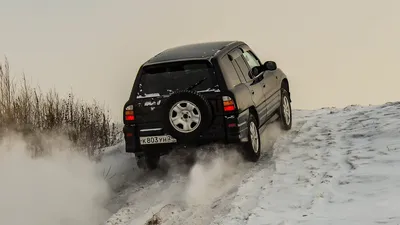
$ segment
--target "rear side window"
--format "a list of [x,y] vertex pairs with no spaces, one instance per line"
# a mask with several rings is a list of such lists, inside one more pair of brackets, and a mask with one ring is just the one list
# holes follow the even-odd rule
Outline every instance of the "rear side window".
[[234,60],[236,62],[242,73],[247,82],[250,81],[251,81],[251,77],[249,76],[249,72],[250,70],[243,58],[242,56],[239,57]]
[[214,71],[207,62],[180,62],[178,63],[174,63],[155,65],[144,67],[141,76],[139,84],[138,96],[154,95],[167,95],[179,90],[184,90],[197,83],[202,82],[191,90],[197,91],[201,91],[215,88],[215,80]]
[[243,83],[242,82],[235,69],[233,66],[232,62],[229,60],[228,56],[226,56],[222,58],[222,68],[224,72],[223,74],[224,74],[225,81],[228,88],[232,88],[241,83]]

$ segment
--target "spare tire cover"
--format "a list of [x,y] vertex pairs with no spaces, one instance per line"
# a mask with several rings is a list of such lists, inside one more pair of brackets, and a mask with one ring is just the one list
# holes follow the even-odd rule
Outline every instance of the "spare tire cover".
[[206,98],[202,95],[193,91],[186,90],[173,93],[166,101],[164,104],[163,114],[164,128],[166,132],[174,137],[180,142],[185,142],[190,141],[196,138],[205,130],[209,127],[212,119],[212,109]]

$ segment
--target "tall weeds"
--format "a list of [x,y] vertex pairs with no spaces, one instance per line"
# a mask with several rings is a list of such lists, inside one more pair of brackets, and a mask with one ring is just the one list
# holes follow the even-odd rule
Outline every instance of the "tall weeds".
[[[97,150],[106,147],[116,144],[119,140],[119,129],[116,124],[112,122],[108,112],[96,102],[90,104],[79,101],[71,92],[67,97],[60,97],[55,89],[43,94],[39,88],[33,88],[28,84],[24,75],[21,82],[15,81],[10,75],[10,68],[7,58],[4,63],[0,63],[0,138],[1,132],[16,131],[28,136],[34,136],[39,134],[64,135],[78,147],[87,149],[89,156],[94,156]],[[40,147],[35,150],[39,153],[42,149]]]

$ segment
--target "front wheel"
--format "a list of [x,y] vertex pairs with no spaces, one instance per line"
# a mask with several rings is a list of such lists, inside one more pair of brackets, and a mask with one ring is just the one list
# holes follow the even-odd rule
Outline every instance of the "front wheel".
[[292,126],[292,112],[291,105],[290,101],[289,94],[286,89],[282,89],[281,99],[280,108],[280,117],[281,127],[285,130],[290,130]]

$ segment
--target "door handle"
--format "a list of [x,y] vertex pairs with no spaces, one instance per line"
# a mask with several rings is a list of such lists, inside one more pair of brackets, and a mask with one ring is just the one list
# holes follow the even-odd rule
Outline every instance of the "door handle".
[[263,88],[267,87],[265,86],[267,85],[263,84]]
[[254,91],[253,90],[251,91],[252,95],[254,95]]

